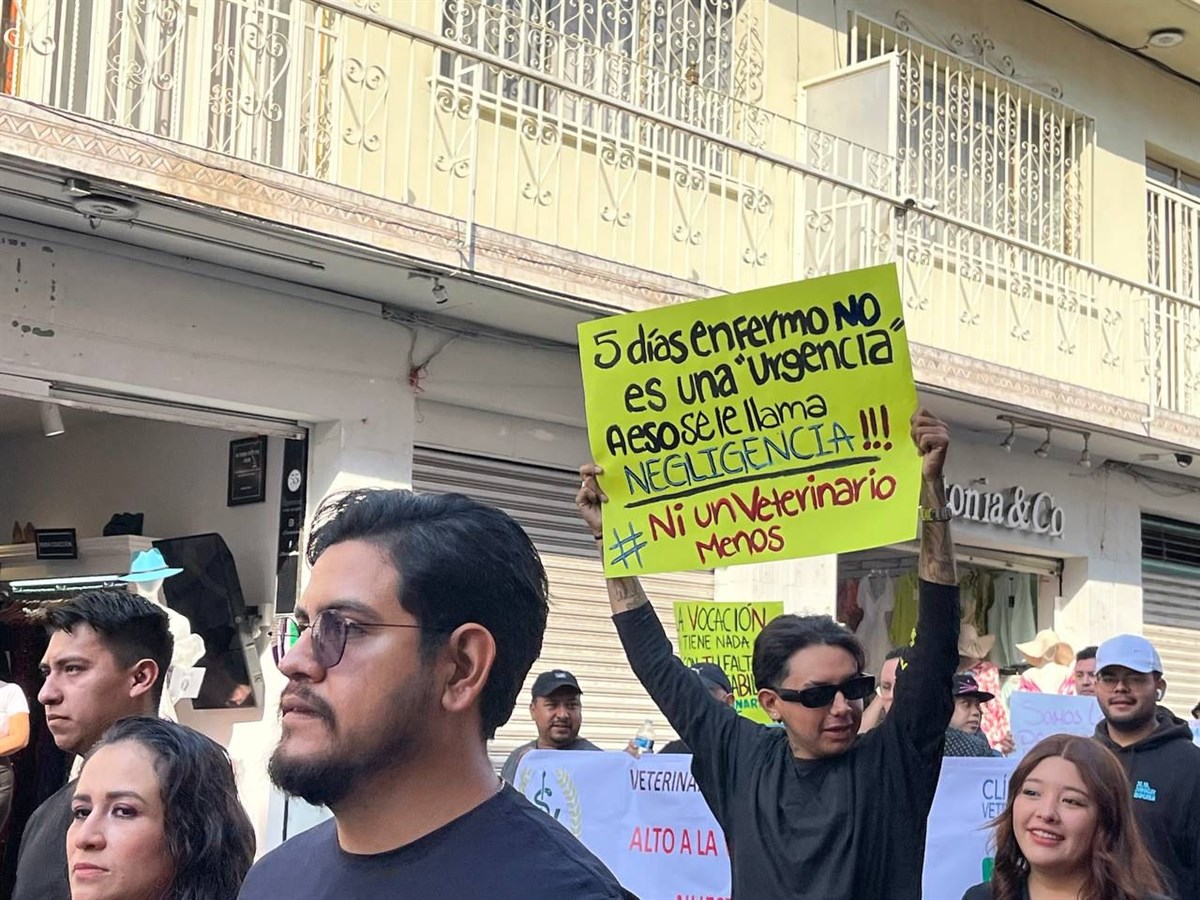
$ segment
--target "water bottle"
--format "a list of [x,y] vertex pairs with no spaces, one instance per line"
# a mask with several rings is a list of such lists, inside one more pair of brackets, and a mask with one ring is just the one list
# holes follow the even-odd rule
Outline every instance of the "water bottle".
[[655,730],[653,721],[646,718],[635,736],[633,742],[634,746],[639,753],[652,752],[655,741]]

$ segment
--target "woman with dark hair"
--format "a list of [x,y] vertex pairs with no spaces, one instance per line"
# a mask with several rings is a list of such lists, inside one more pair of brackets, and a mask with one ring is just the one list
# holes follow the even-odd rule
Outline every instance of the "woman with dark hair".
[[1090,738],[1061,734],[1048,737],[1032,748],[1015,770],[1009,783],[1006,809],[994,820],[995,864],[992,881],[969,888],[962,900],[1163,900],[1160,878],[1139,834],[1130,799],[1131,790],[1121,764],[1109,750]]
[[108,729],[83,766],[74,794],[67,849],[72,900],[233,900],[253,860],[255,841],[251,825],[237,795],[232,766],[224,750],[211,739],[185,726],[147,716],[122,719]]

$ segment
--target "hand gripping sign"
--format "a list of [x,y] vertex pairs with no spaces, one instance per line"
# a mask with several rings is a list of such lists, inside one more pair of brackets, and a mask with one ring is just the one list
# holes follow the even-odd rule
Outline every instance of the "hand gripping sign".
[[912,539],[919,491],[919,459],[908,437],[908,421],[917,404],[895,266],[889,265],[592,321],[578,327],[590,443],[594,459],[605,470],[600,482],[610,501],[604,507],[604,567],[609,576],[688,570],[851,551]]

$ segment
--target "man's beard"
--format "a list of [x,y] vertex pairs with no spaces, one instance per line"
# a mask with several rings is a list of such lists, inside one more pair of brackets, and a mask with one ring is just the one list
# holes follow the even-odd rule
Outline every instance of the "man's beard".
[[338,746],[336,717],[323,718],[332,738],[329,752],[323,756],[290,757],[285,753],[282,740],[269,759],[268,773],[273,784],[286,793],[315,806],[326,806],[332,810],[365,780],[377,774],[385,767],[393,767],[414,758],[420,744],[422,725],[427,719],[424,700],[427,695],[427,679],[419,678],[416,682],[401,689],[389,705],[389,715],[381,719],[368,738],[372,743],[360,749]]

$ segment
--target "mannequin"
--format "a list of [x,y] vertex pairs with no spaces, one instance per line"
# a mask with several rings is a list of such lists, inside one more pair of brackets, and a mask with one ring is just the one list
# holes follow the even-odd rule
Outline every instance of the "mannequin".
[[1073,672],[1074,650],[1050,628],[1038,632],[1033,640],[1014,645],[1031,667],[1022,673],[1019,691],[1065,694],[1073,695],[1075,691]]
[[136,551],[131,559],[130,573],[121,578],[137,594],[163,608],[167,615],[174,644],[170,669],[163,677],[169,678],[160,703],[159,717],[176,722],[175,706],[181,696],[179,688],[172,684],[173,679],[169,679],[170,670],[183,670],[191,667],[204,656],[205,650],[203,638],[192,632],[188,618],[167,606],[162,589],[165,578],[179,574],[183,569],[168,567],[159,549]]

